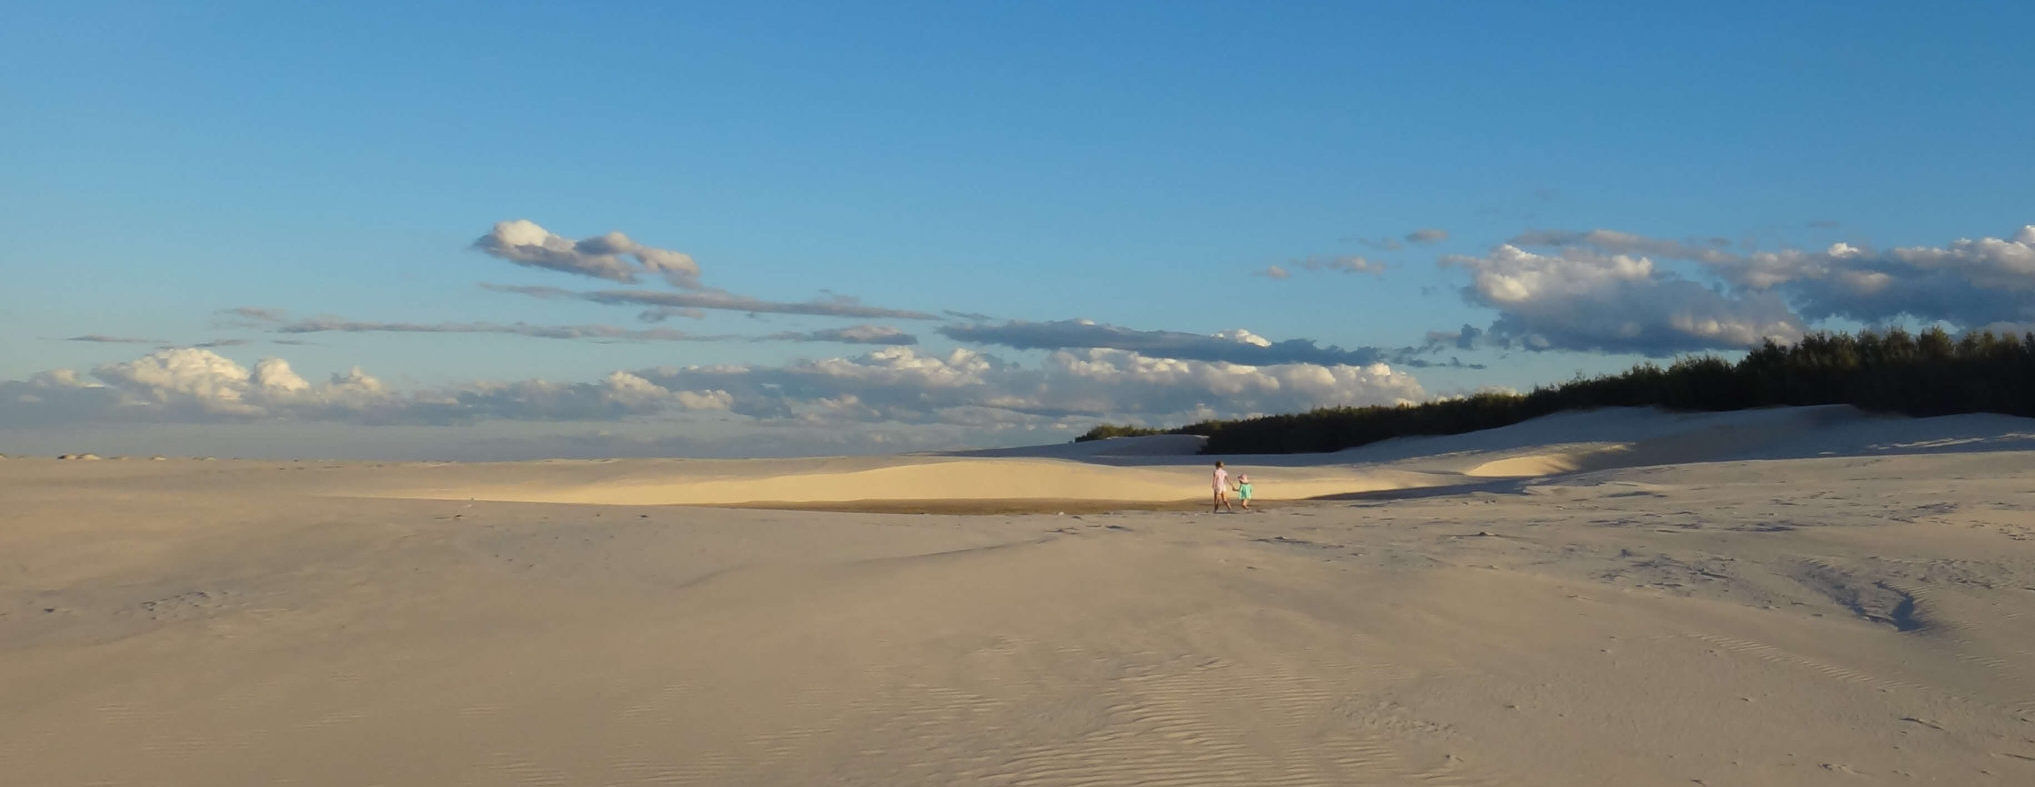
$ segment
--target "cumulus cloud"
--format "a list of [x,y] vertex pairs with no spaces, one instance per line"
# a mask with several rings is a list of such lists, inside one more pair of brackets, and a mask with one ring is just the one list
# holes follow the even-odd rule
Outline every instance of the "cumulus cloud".
[[916,344],[917,338],[895,327],[868,325],[813,331],[785,331],[762,336],[696,334],[669,328],[634,329],[598,324],[576,325],[536,325],[525,323],[466,322],[424,323],[359,321],[330,317],[291,319],[283,311],[257,309],[263,318],[245,323],[276,333],[299,334],[332,332],[349,333],[412,333],[501,334],[540,338],[602,342],[719,342],[742,341],[827,342],[859,344],[901,345]]
[[1047,373],[1076,381],[1062,387],[1060,407],[1082,406],[1100,415],[1109,411],[1116,398],[1145,391],[1144,410],[1163,413],[1212,412],[1221,417],[1306,410],[1321,406],[1409,403],[1426,397],[1415,378],[1384,363],[1354,364],[1281,363],[1258,366],[1151,357],[1120,350],[1094,349],[1083,352],[1058,352],[1048,357]]
[[69,413],[88,412],[107,420],[205,421],[254,419],[285,411],[304,413],[335,406],[359,409],[378,403],[385,390],[380,382],[356,369],[314,386],[296,374],[282,358],[264,359],[251,370],[204,348],[175,348],[156,351],[132,361],[104,364],[94,368],[88,377],[71,370],[54,370],[22,382],[0,383],[0,407],[38,411],[49,405]]
[[201,412],[235,415],[251,415],[258,412],[258,406],[248,401],[251,383],[257,382],[249,371],[230,360],[205,350],[173,351],[156,352],[135,361],[102,365],[92,375],[125,395],[129,406],[189,407]]
[[921,353],[908,348],[889,348],[851,359],[838,358],[773,367],[730,365],[654,369],[640,372],[645,378],[666,386],[731,391],[735,411],[754,417],[824,422],[981,423],[985,421],[1078,417],[1160,422],[1290,411],[1337,404],[1379,404],[1421,400],[1425,395],[1416,379],[1385,364],[1354,365],[1278,364],[1262,366],[1151,357],[1124,350],[1098,349],[1052,352],[1040,367],[1026,367],[963,348],[943,354]]
[[676,390],[661,386],[632,373],[617,371],[596,383],[560,383],[541,380],[530,380],[508,383],[476,383],[437,395],[450,400],[441,402],[426,400],[419,403],[429,411],[436,410],[455,412],[461,420],[476,419],[597,421],[678,411],[722,411],[730,409],[731,399],[727,392],[715,390]]
[[1351,350],[1316,344],[1313,340],[1297,339],[1274,342],[1242,330],[1209,335],[1172,331],[1139,330],[1085,320],[1065,320],[1044,322],[1011,321],[1000,324],[951,324],[938,329],[941,334],[956,341],[1031,350],[1090,349],[1124,349],[1152,357],[1256,365],[1298,363],[1332,365],[1365,365],[1387,361],[1412,365],[1425,365],[1406,351],[1364,347]]
[[1288,270],[1280,266],[1273,265],[1253,274],[1276,280],[1283,280],[1289,278],[1291,274]]
[[687,254],[640,244],[617,231],[575,241],[555,234],[528,220],[518,219],[496,223],[490,232],[473,242],[474,248],[495,257],[519,264],[625,283],[636,283],[641,275],[660,276],[675,287],[700,290],[700,268]]
[[1506,243],[1484,257],[1445,257],[1443,265],[1465,268],[1472,274],[1472,284],[1462,292],[1469,302],[1496,309],[1501,315],[1487,330],[1490,341],[1534,349],[1600,350],[1661,356],[1686,351],[1745,348],[1768,338],[1786,342],[1800,337],[1804,326],[1780,298],[1770,293],[1725,294],[1658,268],[1648,258],[1621,254],[1608,254],[1584,247],[1566,247],[1551,255],[1536,254]]
[[1429,245],[1445,241],[1449,238],[1449,233],[1445,230],[1437,228],[1423,228],[1412,231],[1403,237],[1406,242],[1418,245]]
[[1941,247],[1901,247],[1883,251],[1840,243],[1817,253],[1787,252],[1753,254],[1720,269],[1723,274],[1749,288],[1773,289],[1788,295],[1809,318],[1842,317],[1868,322],[1889,321],[1904,317],[1976,327],[1991,323],[2035,321],[2035,225],[2023,227],[2009,238],[1960,239]]
[[673,390],[621,371],[595,383],[556,383],[539,380],[504,383],[484,382],[449,388],[398,391],[356,367],[315,383],[306,380],[281,358],[262,358],[252,369],[205,349],[177,348],[154,352],[135,360],[98,366],[87,377],[72,370],[52,370],[24,380],[0,382],[0,425],[35,426],[87,422],[171,422],[330,421],[371,424],[447,424],[494,418],[521,420],[596,420],[674,411],[729,409],[727,393],[707,390]]
[[2035,226],[2026,226],[2006,238],[1960,239],[1940,247],[1914,246],[1878,251],[1862,244],[1838,243],[1819,251],[1793,250],[1735,253],[1716,240],[1699,243],[1658,239],[1607,230],[1583,232],[1537,231],[1514,239],[1517,244],[1588,249],[1611,254],[1645,254],[1656,258],[1691,261],[1728,284],[1741,297],[1776,294],[1809,321],[1838,317],[1869,323],[1893,322],[1907,318],[1950,323],[1967,328],[2035,320]]
[[1385,364],[1243,364],[1149,357],[1120,349],[1052,352],[1039,366],[1023,366],[965,348],[945,353],[922,353],[906,347],[889,347],[858,357],[803,361],[781,366],[728,365],[617,371],[595,382],[513,381],[399,390],[356,368],[318,382],[307,380],[280,358],[263,359],[251,368],[206,350],[184,348],[159,351],[129,362],[101,365],[87,375],[59,369],[22,380],[0,382],[0,427],[104,423],[331,422],[357,424],[462,424],[480,421],[604,421],[724,412],[759,425],[841,424],[1065,429],[1100,418],[1168,422],[1296,410],[1328,405],[1393,403],[1419,400],[1426,395],[1415,378]]
[[576,291],[553,287],[485,284],[481,287],[494,291],[519,294],[547,300],[578,300],[611,305],[635,305],[663,309],[692,309],[859,318],[932,320],[939,318],[929,313],[864,305],[854,298],[844,296],[801,302],[776,302],[722,292],[697,292],[681,293],[633,290]]

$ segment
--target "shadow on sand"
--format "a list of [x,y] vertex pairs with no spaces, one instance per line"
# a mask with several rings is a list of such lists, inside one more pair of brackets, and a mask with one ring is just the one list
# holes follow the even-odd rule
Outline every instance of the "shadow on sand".
[[1316,496],[1307,499],[1313,501],[1333,501],[1354,502],[1387,501],[1441,497],[1478,493],[1513,495],[1525,495],[1527,486],[1544,482],[1547,477],[1520,477],[1441,485],[1365,491]]

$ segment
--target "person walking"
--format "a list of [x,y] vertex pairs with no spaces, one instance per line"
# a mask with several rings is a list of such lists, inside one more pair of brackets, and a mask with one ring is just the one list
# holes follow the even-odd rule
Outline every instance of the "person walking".
[[1212,513],[1223,511],[1235,512],[1230,506],[1228,497],[1229,485],[1229,475],[1222,461],[1216,461],[1213,473],[1213,496]]

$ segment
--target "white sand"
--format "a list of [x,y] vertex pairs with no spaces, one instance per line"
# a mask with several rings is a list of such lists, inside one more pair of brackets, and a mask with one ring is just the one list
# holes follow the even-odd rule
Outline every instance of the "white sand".
[[[554,462],[478,465],[291,462],[68,462],[12,457],[0,471],[0,784],[1617,784],[2035,784],[2035,421],[1986,416],[1906,421],[1817,408],[1690,416],[1624,410],[1566,415],[1473,435],[1395,441],[1327,456],[1226,458],[1253,477],[1269,510],[1247,516],[1199,513],[1206,462],[1176,438],[981,455],[811,460]],[[848,506],[1015,502],[1044,509],[1099,499],[1184,508],[1102,514],[953,516],[703,508],[665,504],[788,502]]]

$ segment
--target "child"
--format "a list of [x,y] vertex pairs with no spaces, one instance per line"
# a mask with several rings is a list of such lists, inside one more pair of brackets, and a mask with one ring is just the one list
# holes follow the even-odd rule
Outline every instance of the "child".
[[1251,483],[1247,474],[1239,473],[1236,486],[1241,507],[1245,511],[1250,511],[1250,502],[1253,494]]
[[1213,495],[1212,514],[1227,510],[1233,512],[1230,506],[1227,494],[1231,485],[1229,481],[1229,474],[1222,461],[1216,461],[1212,477],[1212,487]]

